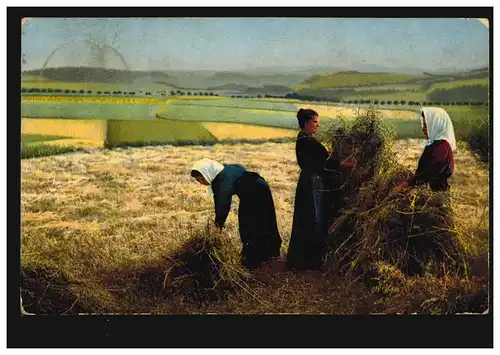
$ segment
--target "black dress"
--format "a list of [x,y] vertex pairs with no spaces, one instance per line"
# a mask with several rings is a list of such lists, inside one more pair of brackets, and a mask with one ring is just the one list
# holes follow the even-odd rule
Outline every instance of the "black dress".
[[326,191],[326,175],[325,166],[329,169],[338,169],[340,164],[339,159],[334,157],[328,159],[329,154],[324,146],[314,138],[301,131],[297,137],[296,148],[297,162],[302,170],[300,174],[296,190],[293,221],[291,238],[287,255],[287,267],[294,269],[320,269],[325,252],[325,245],[328,226],[328,219],[325,212],[331,202]]
[[244,265],[250,268],[258,266],[262,262],[270,258],[279,256],[282,241],[277,226],[275,208],[271,192],[268,184],[259,174],[247,171],[244,167],[238,164],[224,164],[224,168],[211,183],[214,196],[216,218],[215,222],[219,227],[223,227],[229,213],[233,195],[236,194],[240,200],[238,214],[239,231],[242,244],[242,261]]

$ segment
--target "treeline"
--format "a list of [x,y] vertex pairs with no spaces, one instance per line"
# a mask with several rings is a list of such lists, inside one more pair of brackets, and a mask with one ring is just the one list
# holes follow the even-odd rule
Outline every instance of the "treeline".
[[106,91],[96,90],[98,91],[79,89],[73,89],[35,88],[26,88],[21,88],[21,93],[45,93],[68,94],[85,94],[110,95],[143,95],[150,96],[154,94],[164,96],[168,93],[162,90],[154,92],[146,91],[147,92],[141,91],[137,92],[133,91],[123,91],[119,90],[111,91]]
[[171,96],[219,96],[219,94],[212,92],[195,92],[178,90],[176,91],[172,90],[170,93]]
[[386,105],[399,105],[418,106],[422,105],[426,106],[431,105],[452,105],[450,106],[459,105],[467,105],[478,106],[487,105],[488,100],[478,100],[472,101],[468,100],[446,101],[437,101],[432,100],[426,101],[420,101],[392,100],[382,100],[360,99],[344,100],[339,98],[327,97],[322,97],[311,95],[303,95],[296,93],[284,95],[284,98],[288,98],[301,100],[308,101],[320,101],[340,103],[349,104],[363,104]]
[[489,90],[488,87],[481,85],[471,85],[449,89],[436,89],[427,95],[427,98],[432,101],[452,102],[463,101],[488,101]]

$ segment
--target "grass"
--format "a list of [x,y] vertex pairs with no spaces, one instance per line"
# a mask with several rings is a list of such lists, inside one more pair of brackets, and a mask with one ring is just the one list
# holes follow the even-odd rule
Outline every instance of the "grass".
[[255,99],[227,98],[223,98],[215,101],[213,100],[200,100],[202,99],[194,100],[188,99],[171,101],[171,105],[175,106],[178,105],[198,106],[211,107],[218,107],[243,109],[258,109],[274,111],[296,112],[296,106],[290,103],[283,101],[266,101]]
[[169,104],[166,109],[158,114],[158,117],[166,119],[189,121],[218,122],[249,124],[253,124],[263,126],[286,128],[294,129],[297,125],[297,120],[295,116],[295,112],[289,111],[290,112],[272,110],[258,109],[249,109],[229,107],[213,106],[174,105]]
[[[457,140],[468,141],[471,136],[476,132],[478,128],[485,126],[489,127],[489,116],[487,107],[482,107],[462,106],[456,107],[444,106],[440,106],[448,112],[453,123],[455,134]],[[414,119],[401,118],[387,119],[385,121],[392,129],[397,139],[416,139],[422,137],[422,131],[420,121],[418,118],[418,114],[416,114]],[[488,133],[487,128],[484,134]]]
[[26,145],[31,143],[45,141],[49,141],[62,139],[69,138],[66,136],[46,135],[28,134],[27,134],[22,134],[21,137],[21,143],[22,145]]
[[[95,312],[173,314],[186,313],[259,314],[268,313],[325,314],[414,313],[445,313],[461,309],[451,307],[453,302],[459,303],[484,283],[475,278],[467,281],[426,276],[422,279],[410,278],[401,283],[397,272],[389,270],[383,273],[384,281],[377,290],[371,290],[359,280],[307,272],[289,273],[279,262],[253,272],[248,282],[253,294],[241,291],[229,295],[226,299],[199,303],[188,299],[181,293],[176,296],[164,295],[165,259],[198,235],[213,215],[213,200],[206,195],[206,187],[196,184],[189,175],[190,164],[197,159],[209,157],[225,163],[241,163],[251,170],[258,171],[270,184],[276,209],[278,226],[283,240],[282,252],[286,253],[291,231],[295,190],[299,171],[296,160],[293,142],[279,144],[275,143],[178,147],[173,146],[105,149],[92,152],[25,160],[21,164],[21,268],[24,309],[37,313],[73,314]],[[488,249],[488,169],[462,147],[456,153],[456,171],[450,181],[457,219],[477,238],[476,255]],[[421,150],[421,140],[396,141],[397,158],[411,169],[415,169]],[[240,246],[237,225],[238,198],[234,198],[224,233],[237,258]]]
[[82,145],[82,143],[71,139],[71,137],[50,135],[43,135],[21,134],[21,159],[37,158],[51,155],[55,155],[78,151],[84,147],[88,146],[88,142]]
[[192,141],[209,142],[213,142],[218,139],[199,122],[180,121],[170,120],[141,121],[137,120],[112,120],[107,122],[107,127],[106,146],[112,146],[129,144],[138,145],[145,145],[154,143],[159,144],[163,144],[173,142],[187,142]]
[[487,87],[489,86],[489,78],[472,78],[474,79],[455,80],[447,82],[439,82],[431,84],[428,90],[426,91],[428,92],[432,91],[434,89],[453,89],[455,88],[468,86],[479,85]]
[[31,118],[46,118],[48,117],[70,119],[95,119],[99,120],[110,119],[130,119],[139,120],[137,119],[151,120],[155,118],[157,104],[124,104],[117,102],[113,103],[91,102],[49,102],[22,102],[21,107],[21,111],[22,117]]
[[79,151],[81,148],[69,146],[58,146],[39,144],[33,145],[22,145],[20,155],[21,159],[39,158],[41,157],[62,154]]
[[354,95],[348,95],[342,96],[342,100],[359,100],[361,99],[366,100],[391,101],[397,100],[399,101],[403,100],[407,101],[416,101],[423,102],[426,98],[427,92],[420,91],[399,91],[392,93],[378,93],[374,90],[369,92],[365,91]]

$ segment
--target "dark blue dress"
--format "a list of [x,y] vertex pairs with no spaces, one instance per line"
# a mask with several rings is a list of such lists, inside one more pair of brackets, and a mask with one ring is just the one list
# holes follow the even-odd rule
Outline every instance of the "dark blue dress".
[[313,137],[301,132],[299,132],[296,143],[296,157],[301,170],[296,190],[291,238],[287,254],[287,267],[294,269],[320,269],[326,250],[326,238],[328,227],[328,209],[332,203],[331,198],[327,192],[327,173],[324,168],[338,169],[340,165],[339,159],[335,157],[328,158],[329,154],[324,146]]
[[268,184],[259,174],[247,171],[244,167],[238,164],[224,164],[224,168],[212,182],[212,189],[214,194],[215,212],[216,216],[215,221],[219,227],[223,227],[229,213],[232,201],[232,197],[235,193],[240,199],[238,214],[239,231],[242,244],[242,261],[246,267],[256,267],[262,262],[272,257],[280,256],[281,238],[277,226],[275,208],[271,192]]

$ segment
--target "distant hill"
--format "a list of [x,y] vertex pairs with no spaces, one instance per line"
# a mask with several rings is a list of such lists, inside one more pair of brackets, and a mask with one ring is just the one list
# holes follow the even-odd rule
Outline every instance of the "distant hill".
[[163,72],[153,71],[149,72],[141,71],[132,71],[91,67],[59,67],[55,68],[37,69],[23,72],[21,77],[38,76],[43,75],[46,79],[51,80],[65,82],[96,82],[105,83],[128,84],[138,81],[148,80],[149,81],[161,81],[168,82],[171,80],[171,76]]
[[311,75],[311,72],[285,74],[279,73],[275,74],[271,73],[261,74],[249,74],[242,72],[234,72],[224,71],[220,72],[212,71],[133,71],[88,67],[59,67],[57,68],[47,68],[43,70],[39,69],[26,71],[22,73],[22,77],[25,78],[43,75],[46,79],[55,81],[68,82],[96,82],[121,84],[140,83],[163,83],[169,86],[186,89],[209,89],[226,85],[232,85],[242,87],[259,87],[267,85],[288,86],[301,82]]
[[362,87],[376,85],[407,83],[416,82],[427,77],[424,75],[417,75],[381,72],[369,72],[347,71],[342,71],[328,75],[316,75],[306,80],[302,83],[294,86],[296,90],[306,89],[343,88],[349,88]]
[[362,72],[353,70],[341,71],[327,75],[314,75],[299,84],[292,86],[299,95],[311,96],[341,100],[369,99],[376,100],[411,100],[420,101],[424,100],[443,101],[488,101],[489,71],[487,67],[464,71],[431,73],[425,72],[420,75],[380,72]]

